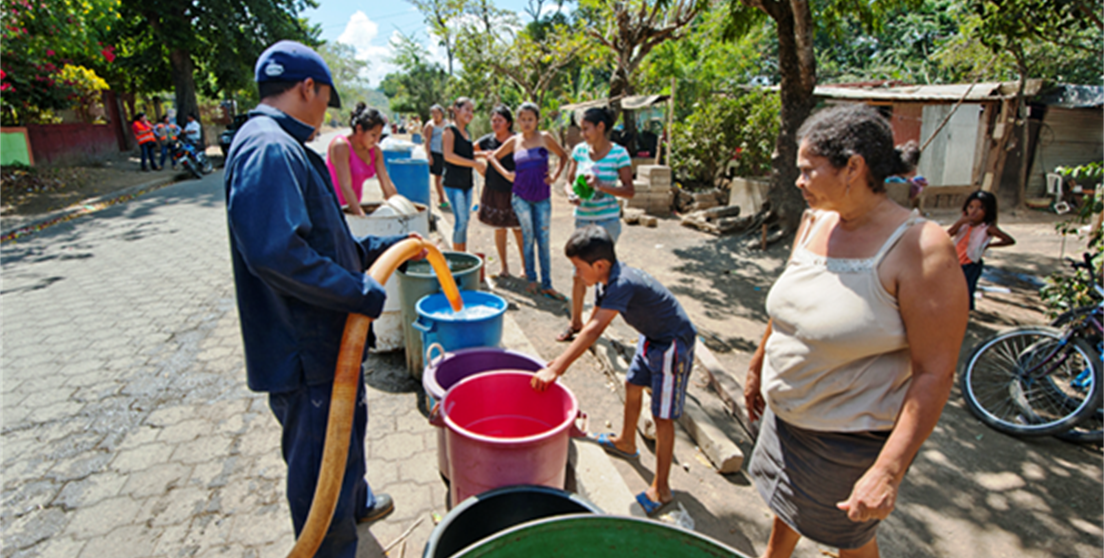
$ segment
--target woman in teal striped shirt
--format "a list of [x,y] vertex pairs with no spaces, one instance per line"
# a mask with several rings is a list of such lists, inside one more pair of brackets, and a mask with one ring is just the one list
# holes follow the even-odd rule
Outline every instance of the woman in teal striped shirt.
[[[630,198],[634,195],[633,176],[630,156],[625,148],[610,141],[608,134],[615,120],[609,110],[599,107],[585,110],[581,125],[582,135],[585,141],[575,146],[568,164],[567,174],[571,177],[566,186],[569,201],[576,206],[574,211],[576,228],[596,224],[606,229],[615,243],[621,231],[619,197]],[[571,322],[557,338],[560,342],[570,341],[582,327],[582,311],[586,288],[585,283],[576,276],[574,280],[571,301]],[[589,200],[582,200],[575,196],[572,186],[577,176],[585,176],[595,194]]]

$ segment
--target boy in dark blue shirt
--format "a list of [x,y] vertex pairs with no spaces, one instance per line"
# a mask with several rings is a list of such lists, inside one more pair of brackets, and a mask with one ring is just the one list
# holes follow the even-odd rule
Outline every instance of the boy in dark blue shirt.
[[673,456],[674,420],[682,415],[687,380],[692,366],[696,331],[683,308],[670,292],[644,271],[620,264],[617,260],[612,240],[604,228],[594,225],[577,229],[568,240],[565,253],[575,267],[576,273],[588,287],[596,285],[596,307],[588,322],[568,348],[533,377],[533,388],[542,391],[566,371],[568,367],[592,345],[618,314],[641,335],[626,377],[626,396],[621,434],[605,433],[597,435],[594,440],[612,455],[628,459],[640,457],[636,447],[635,428],[641,410],[644,387],[652,388],[652,412],[656,425],[656,473],[650,487],[635,498],[649,515],[654,515],[674,499],[668,481]]

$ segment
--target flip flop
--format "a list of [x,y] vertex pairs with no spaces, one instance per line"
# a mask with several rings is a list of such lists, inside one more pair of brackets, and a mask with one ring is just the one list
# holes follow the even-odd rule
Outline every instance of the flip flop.
[[557,342],[568,342],[574,340],[576,334],[580,332],[569,325],[568,325],[561,334],[557,336]]
[[554,290],[542,290],[541,294],[546,297],[560,302],[566,302],[566,297],[562,294]]
[[611,433],[602,433],[590,438],[609,454],[620,458],[629,460],[639,458],[640,456],[639,450],[633,453],[626,452],[616,447],[611,438],[613,434]]
[[640,493],[635,497],[636,501],[644,510],[649,517],[653,517],[659,514],[663,510],[674,502],[674,499],[667,502],[656,502],[647,497],[646,491]]

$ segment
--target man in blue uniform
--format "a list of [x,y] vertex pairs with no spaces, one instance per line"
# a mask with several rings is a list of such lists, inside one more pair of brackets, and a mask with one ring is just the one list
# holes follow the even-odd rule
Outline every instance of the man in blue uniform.
[[[319,474],[334,374],[346,317],[352,312],[378,318],[384,305],[385,289],[363,271],[387,248],[407,236],[354,238],[346,225],[323,159],[305,144],[322,124],[328,106],[341,107],[328,66],[317,53],[302,44],[283,40],[269,47],[258,59],[255,70],[261,101],[235,136],[227,159],[225,177],[230,242],[249,389],[269,393],[269,405],[282,427],[282,455],[288,466],[287,496],[297,537],[307,518]],[[367,422],[367,407],[361,378],[345,475],[335,515],[317,556],[354,557],[357,543],[356,523],[376,520],[393,511],[393,500],[386,494],[373,494],[365,479],[364,441]]]

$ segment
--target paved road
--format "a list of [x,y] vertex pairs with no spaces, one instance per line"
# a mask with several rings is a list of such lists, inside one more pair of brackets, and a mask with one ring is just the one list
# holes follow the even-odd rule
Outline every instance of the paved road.
[[[294,541],[282,489],[286,470],[279,453],[279,430],[263,396],[247,390],[228,250],[220,171],[200,181],[177,184],[125,204],[48,229],[24,242],[3,245],[3,495],[2,522],[3,556],[45,556],[101,558],[105,556],[285,556]],[[401,356],[375,358],[370,378],[371,434],[370,477],[376,488],[393,493],[398,504],[395,515],[363,532],[360,556],[380,555],[380,548],[429,511],[444,513],[445,490],[436,473],[434,433],[418,410],[414,386],[403,372]],[[420,550],[433,525],[425,519],[411,538],[408,556]]]

